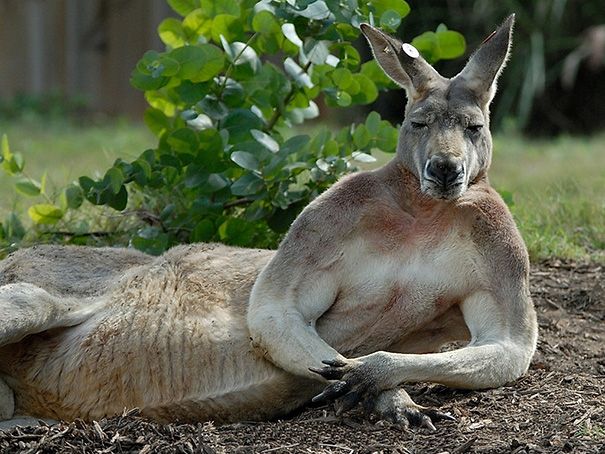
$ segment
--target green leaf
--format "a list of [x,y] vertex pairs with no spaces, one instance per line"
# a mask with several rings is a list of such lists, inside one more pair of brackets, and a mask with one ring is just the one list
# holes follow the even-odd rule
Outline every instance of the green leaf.
[[[168,0],[168,3],[172,9],[180,15],[185,16],[195,9],[200,6],[199,0]],[[207,0],[202,0],[202,2],[209,1]]]
[[10,149],[7,137],[5,133],[2,138],[2,143],[1,147],[2,155],[2,161],[1,159],[3,169],[10,175],[15,175],[21,173],[23,169],[24,165],[24,161],[22,155],[19,153],[12,153]]
[[41,186],[38,182],[31,180],[27,178],[21,178],[15,183],[15,187],[18,192],[24,195],[29,196],[38,196],[41,192]]
[[250,245],[252,237],[256,230],[254,224],[241,219],[232,217],[227,219],[223,224],[221,224],[218,230],[221,241],[230,244],[242,246]]
[[380,116],[376,111],[372,111],[366,119],[365,125],[368,131],[371,136],[375,136],[379,133],[379,129],[381,120]]
[[385,152],[390,153],[395,152],[398,144],[399,132],[397,128],[392,126],[388,121],[381,121],[378,133],[373,137],[375,137],[372,146],[377,148]]
[[261,129],[263,126],[262,120],[250,110],[246,109],[235,109],[226,116],[222,124],[223,128],[229,132],[229,142],[233,144],[240,143],[252,137],[250,131],[254,129]]
[[64,189],[61,195],[61,202],[64,210],[68,208],[75,209],[79,208],[82,204],[84,199],[82,190],[79,186],[72,184]]
[[464,54],[466,47],[465,39],[463,35],[455,31],[450,30],[438,31],[437,36],[439,48],[439,59],[451,59],[456,58]]
[[143,74],[136,69],[131,73],[130,83],[132,86],[142,91],[147,91],[156,90],[166,85],[170,81],[170,77],[154,77],[150,75]]
[[303,10],[293,10],[294,14],[305,17],[305,18],[315,20],[325,20],[333,16],[330,10],[326,4],[323,0],[316,0],[311,3]]
[[375,15],[380,17],[388,10],[393,10],[399,14],[400,18],[406,17],[410,11],[410,7],[406,1],[402,0],[372,0],[371,5],[373,6]]
[[269,135],[259,130],[253,129],[250,132],[255,140],[262,145],[268,150],[276,154],[279,150],[279,143]]
[[273,34],[278,34],[280,30],[280,26],[279,22],[271,12],[266,10],[262,10],[253,17],[252,24],[253,30],[258,33],[270,35]]
[[359,148],[365,148],[369,144],[372,137],[367,128],[363,124],[357,126],[353,134],[353,138],[355,145]]
[[436,33],[444,32],[448,30],[448,28],[444,23],[440,23],[437,28],[436,31]]
[[259,169],[259,162],[257,158],[249,152],[241,151],[235,151],[230,156],[231,160],[244,169],[256,171]]
[[124,176],[121,170],[115,167],[111,167],[106,173],[103,179],[102,184],[104,188],[110,190],[114,195],[119,193],[124,182]]
[[331,75],[332,79],[338,88],[342,90],[346,90],[353,82],[353,78],[351,73],[352,72],[345,68],[338,68],[333,71]]
[[152,108],[148,108],[144,114],[144,121],[147,126],[156,136],[160,137],[166,131],[170,129],[171,125],[169,118],[161,111],[157,109]]
[[436,32],[425,32],[412,40],[412,45],[418,49],[429,62],[433,63],[441,59],[450,59],[458,57],[464,54],[466,48],[466,44],[464,38],[460,33],[450,30],[443,30]]
[[209,175],[206,182],[198,187],[199,192],[209,193],[216,192],[228,186],[229,180],[222,175],[214,173]]
[[307,135],[298,135],[290,138],[281,146],[280,150],[280,154],[289,155],[293,153],[296,153],[300,151],[309,143],[310,137]]
[[194,165],[190,165],[187,170],[186,177],[184,183],[187,188],[194,188],[197,192],[202,193],[209,194],[217,192],[227,187],[231,182],[223,175],[216,173],[209,173]]
[[49,204],[39,204],[31,206],[28,210],[28,213],[31,219],[37,224],[54,224],[60,220],[63,216],[63,211],[59,208],[53,205]]
[[354,104],[368,104],[375,101],[378,96],[378,91],[375,84],[369,78],[362,74],[353,74],[353,80],[359,84],[359,91],[351,97]]
[[376,60],[373,59],[361,65],[361,69],[360,73],[364,75],[370,79],[378,88],[383,89],[387,88],[392,89],[401,88],[391,80],[379,66]]
[[390,31],[396,31],[401,23],[401,17],[397,11],[390,9],[384,12],[380,17],[380,26]]
[[212,33],[212,39],[219,44],[221,41],[220,36],[222,35],[227,41],[231,42],[239,40],[243,38],[244,32],[243,25],[239,18],[235,16],[224,14],[220,14],[213,19],[211,31]]
[[187,42],[187,37],[183,28],[181,21],[174,18],[168,18],[163,20],[158,27],[158,34],[163,43],[173,48],[184,46]]
[[194,46],[188,46],[182,47],[172,50],[169,54],[171,58],[177,61],[180,65],[178,76],[182,79],[190,80],[193,82],[201,82],[209,80],[220,73],[223,69],[225,61],[223,53],[216,46],[209,44],[202,44]]
[[178,129],[168,136],[167,141],[168,145],[178,154],[184,154],[195,155],[199,146],[199,141],[195,132],[187,127]]
[[118,211],[122,211],[126,208],[128,199],[128,194],[125,186],[121,184],[121,186],[117,193],[111,198],[107,204],[112,208]]
[[229,112],[227,106],[214,95],[209,94],[204,97],[196,106],[196,110],[207,115],[211,118],[215,120],[220,120],[224,118]]
[[264,186],[264,181],[259,177],[252,173],[250,173],[243,176],[234,182],[231,186],[231,190],[232,194],[239,196],[254,195],[261,191]]
[[213,16],[209,16],[205,15],[202,9],[196,9],[185,17],[182,24],[183,30],[188,40],[193,43],[200,41],[200,37],[207,37],[211,35],[212,19]]
[[144,159],[139,158],[132,163],[132,177],[136,183],[142,186],[147,184],[152,177],[152,169],[150,164]]
[[151,107],[156,109],[160,111],[168,117],[173,117],[176,113],[177,106],[169,99],[164,91],[147,91],[145,94],[145,98]]
[[216,230],[212,221],[205,219],[195,225],[195,226],[191,233],[190,238],[190,242],[206,242],[210,241],[213,237]]
[[47,171],[44,171],[44,172],[41,177],[40,182],[40,193],[42,194],[46,193],[47,175]]
[[208,82],[194,83],[188,80],[183,80],[185,81],[181,81],[180,85],[174,88],[174,93],[175,97],[181,98],[179,100],[188,105],[192,105],[202,99],[209,90],[213,82],[211,81]]
[[220,14],[227,14],[239,17],[241,14],[239,3],[239,0],[201,0],[201,10],[205,17],[213,18]]

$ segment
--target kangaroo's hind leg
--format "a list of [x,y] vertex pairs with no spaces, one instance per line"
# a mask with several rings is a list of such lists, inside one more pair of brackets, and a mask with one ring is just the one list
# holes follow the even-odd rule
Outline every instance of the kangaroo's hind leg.
[[[102,304],[102,300],[98,299],[89,301],[81,298],[57,298],[37,286],[27,283],[14,283],[0,287],[0,347],[18,342],[27,336],[54,328],[73,326],[83,322],[96,312]],[[0,421],[12,418],[14,413],[15,404],[13,391],[0,376]]]
[[0,346],[18,342],[28,335],[45,331],[54,328],[74,326],[81,323],[89,318],[103,305],[102,299],[98,298],[89,300],[81,298],[57,298],[46,291],[34,285],[27,283],[14,283],[0,287]]

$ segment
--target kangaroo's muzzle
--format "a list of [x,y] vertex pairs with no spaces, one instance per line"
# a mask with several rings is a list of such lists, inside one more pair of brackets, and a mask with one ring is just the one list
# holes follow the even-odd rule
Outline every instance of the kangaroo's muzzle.
[[443,199],[453,199],[461,195],[465,189],[465,183],[466,169],[463,161],[448,156],[436,155],[428,159],[425,165],[422,180],[422,191],[433,197]]

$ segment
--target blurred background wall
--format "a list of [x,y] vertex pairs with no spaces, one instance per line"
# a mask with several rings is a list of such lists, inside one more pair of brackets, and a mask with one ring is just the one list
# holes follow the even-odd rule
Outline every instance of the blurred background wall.
[[111,115],[124,114],[139,117],[145,106],[143,95],[129,86],[129,75],[139,59],[147,49],[164,49],[155,31],[161,20],[170,15],[171,11],[165,0],[0,0],[0,99],[6,102],[18,95],[42,95],[53,93],[81,99],[88,109]]

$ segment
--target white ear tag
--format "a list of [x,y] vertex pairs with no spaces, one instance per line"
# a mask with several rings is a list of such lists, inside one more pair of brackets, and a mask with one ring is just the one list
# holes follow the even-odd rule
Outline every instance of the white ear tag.
[[403,44],[402,45],[402,49],[405,54],[412,58],[418,58],[419,56],[419,52],[415,47],[410,44],[406,43],[405,43]]

